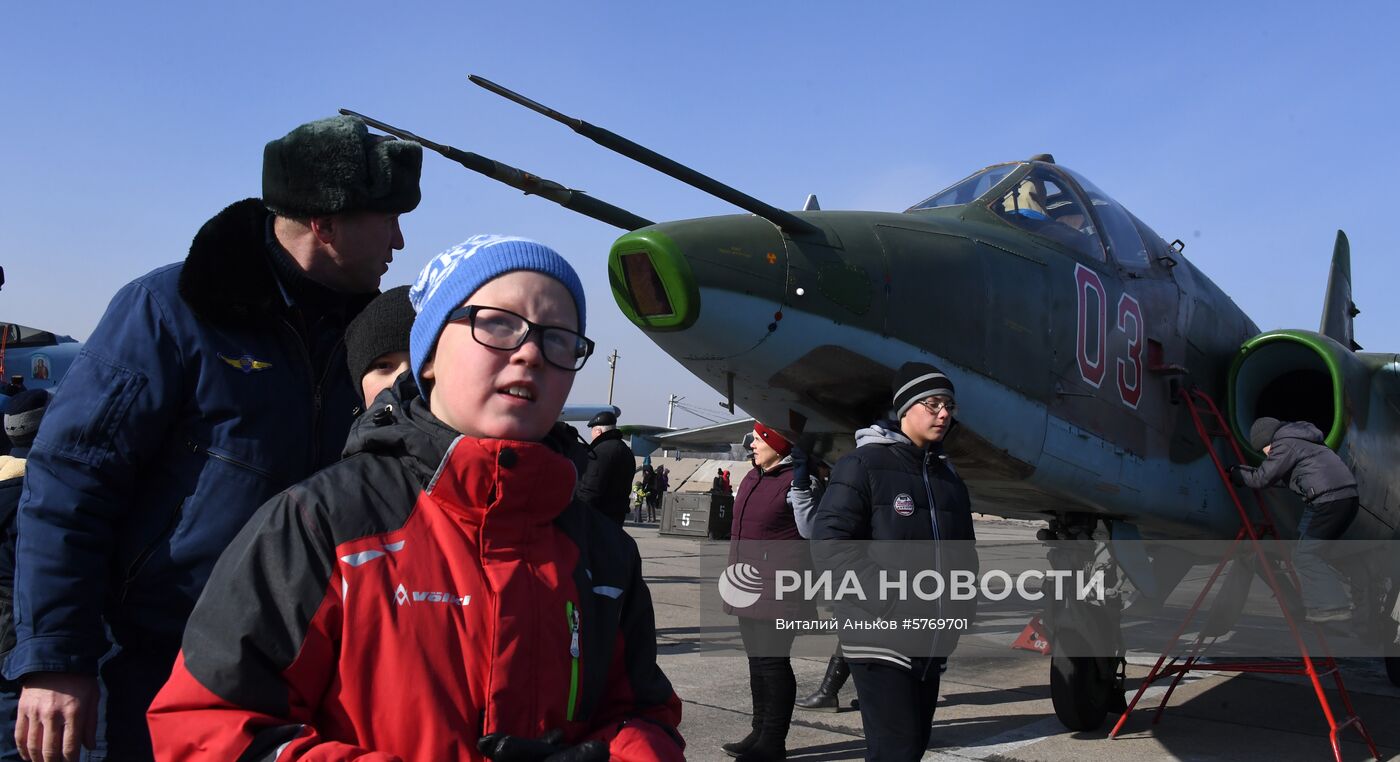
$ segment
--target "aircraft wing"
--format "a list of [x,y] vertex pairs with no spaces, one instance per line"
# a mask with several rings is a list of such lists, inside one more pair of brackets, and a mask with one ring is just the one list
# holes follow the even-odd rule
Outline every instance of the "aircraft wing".
[[619,407],[611,405],[582,404],[578,405],[566,405],[562,409],[559,417],[559,421],[573,422],[586,422],[590,420],[596,415],[603,412],[611,412],[616,416],[621,416],[621,411]]
[[746,418],[738,420],[689,429],[669,429],[662,427],[640,426],[626,426],[620,427],[626,434],[655,442],[658,448],[695,450],[726,449],[731,445],[740,442],[745,435],[753,430],[754,418]]

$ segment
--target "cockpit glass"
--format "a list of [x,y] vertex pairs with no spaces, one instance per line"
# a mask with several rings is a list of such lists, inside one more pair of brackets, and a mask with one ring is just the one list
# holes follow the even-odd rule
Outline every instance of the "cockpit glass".
[[961,205],[971,203],[989,191],[1009,174],[1022,165],[1018,163],[1008,163],[988,167],[966,178],[912,207],[906,211],[911,211]]
[[1131,217],[1124,208],[1081,175],[1061,166],[1060,169],[1073,177],[1087,196],[1101,222],[1112,255],[1119,264],[1127,268],[1142,269],[1150,266],[1148,251]]

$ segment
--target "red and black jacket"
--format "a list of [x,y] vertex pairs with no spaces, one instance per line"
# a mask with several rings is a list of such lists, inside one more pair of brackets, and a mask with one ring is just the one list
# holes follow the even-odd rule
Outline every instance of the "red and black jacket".
[[493,731],[532,738],[561,727],[568,742],[605,739],[615,760],[683,760],[679,701],[656,662],[654,615],[635,543],[615,523],[571,500],[575,469],[547,444],[466,438],[438,423],[421,400],[386,406],[381,403],[352,433],[346,459],[277,496],[260,510],[220,560],[189,622],[175,670],[148,713],[157,759],[320,760],[477,760],[476,739]]

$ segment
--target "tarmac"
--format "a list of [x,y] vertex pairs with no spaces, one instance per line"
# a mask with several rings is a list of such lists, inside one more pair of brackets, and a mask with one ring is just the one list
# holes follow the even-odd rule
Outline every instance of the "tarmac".
[[[966,762],[970,760],[1118,760],[1333,759],[1324,717],[1306,677],[1193,672],[1176,688],[1159,723],[1153,725],[1153,714],[1167,687],[1165,680],[1152,685],[1116,740],[1107,737],[1118,717],[1114,714],[1095,732],[1067,732],[1054,716],[1049,691],[1050,657],[1014,652],[1020,656],[985,655],[986,650],[954,655],[943,677],[927,760]],[[728,542],[658,535],[657,525],[628,522],[627,531],[638,541],[656,612],[659,662],[684,704],[681,732],[686,739],[688,760],[727,760],[719,745],[745,736],[750,724],[747,666],[734,634],[700,615],[701,587],[715,583],[701,572],[703,558],[726,555]],[[864,759],[865,744],[859,711],[848,708],[856,690],[849,680],[840,693],[842,708],[837,714],[796,710],[787,743],[788,759],[809,762]],[[1379,659],[1339,660],[1355,709],[1379,748],[1381,760],[1400,760],[1400,689],[1390,684]],[[1033,540],[1034,523],[979,518],[978,540]],[[800,697],[814,689],[825,673],[826,657],[813,655],[793,657]],[[1127,689],[1131,700],[1155,658],[1129,657]],[[1343,730],[1343,759],[1370,759],[1370,753],[1353,730]],[[1001,627],[1008,651],[1020,627]]]

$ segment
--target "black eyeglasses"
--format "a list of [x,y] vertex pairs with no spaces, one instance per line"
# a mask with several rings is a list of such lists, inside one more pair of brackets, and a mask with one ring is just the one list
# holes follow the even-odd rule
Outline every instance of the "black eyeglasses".
[[540,325],[508,310],[480,305],[468,305],[452,310],[447,317],[447,322],[466,321],[471,326],[473,338],[481,345],[498,350],[514,350],[523,345],[532,334],[536,334],[545,360],[556,367],[570,371],[580,370],[594,351],[595,343],[575,331],[560,327]]
[[956,414],[957,410],[957,405],[952,401],[933,398],[928,398],[917,403],[925,408],[932,415],[937,416],[939,412],[946,409],[950,415]]

